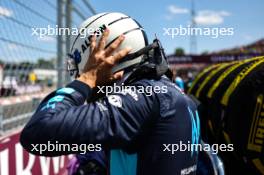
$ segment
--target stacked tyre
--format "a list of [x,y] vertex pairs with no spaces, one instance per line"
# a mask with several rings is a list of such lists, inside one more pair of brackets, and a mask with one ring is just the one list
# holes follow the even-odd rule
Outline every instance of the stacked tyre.
[[252,174],[264,174],[264,151],[263,147],[264,143],[264,57],[255,57],[257,58],[246,59],[246,60],[220,64],[210,66],[200,73],[194,81],[188,93],[200,101],[201,104],[199,110],[201,119],[202,135],[203,139],[210,143],[227,144],[233,144],[234,150],[233,152],[222,152],[221,155],[225,162],[226,170],[228,174],[236,174],[234,173],[245,174],[245,172]]

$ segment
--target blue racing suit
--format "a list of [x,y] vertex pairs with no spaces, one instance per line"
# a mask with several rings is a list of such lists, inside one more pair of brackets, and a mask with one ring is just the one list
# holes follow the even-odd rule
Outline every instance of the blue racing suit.
[[[129,154],[136,155],[136,171],[137,175],[172,175],[195,174],[198,154],[196,150],[191,149],[180,152],[180,144],[196,144],[200,143],[199,125],[199,118],[197,113],[196,106],[190,98],[178,89],[176,85],[164,76],[158,79],[142,79],[131,83],[130,86],[137,90],[123,90],[87,103],[84,102],[92,97],[92,89],[85,84],[77,80],[73,81],[65,87],[57,90],[48,95],[41,103],[30,120],[22,131],[20,140],[23,147],[28,151],[39,156],[40,154],[38,150],[32,148],[32,144],[45,144],[49,142],[56,143],[81,144],[101,144],[104,150],[121,150]],[[43,151],[41,155],[48,156],[56,156],[64,154],[77,153],[79,151],[57,151]],[[142,87],[147,88],[152,86],[152,93],[142,93]],[[158,94],[157,89],[161,89]]]

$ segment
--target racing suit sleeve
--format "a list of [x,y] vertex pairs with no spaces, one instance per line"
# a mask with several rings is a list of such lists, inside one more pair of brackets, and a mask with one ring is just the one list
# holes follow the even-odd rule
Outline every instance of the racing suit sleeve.
[[[33,144],[61,143],[74,144],[101,144],[107,148],[121,148],[132,140],[140,131],[145,123],[149,121],[151,117],[156,116],[152,113],[158,113],[152,109],[159,109],[155,94],[148,96],[142,93],[137,93],[137,91],[124,92],[111,95],[105,97],[99,101],[84,104],[87,98],[91,97],[91,88],[85,84],[77,80],[75,80],[67,86],[52,93],[43,100],[30,120],[24,128],[21,134],[20,141],[23,147],[32,154],[40,155],[38,151],[33,149]],[[77,153],[76,151],[63,152],[57,151],[50,152],[42,152],[41,155],[48,156],[56,156],[64,154]]]

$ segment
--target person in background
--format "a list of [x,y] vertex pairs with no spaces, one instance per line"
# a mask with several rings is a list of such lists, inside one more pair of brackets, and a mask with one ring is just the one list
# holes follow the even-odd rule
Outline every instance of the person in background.
[[175,83],[183,92],[185,89],[185,85],[183,80],[181,76],[181,73],[176,71],[175,72]]

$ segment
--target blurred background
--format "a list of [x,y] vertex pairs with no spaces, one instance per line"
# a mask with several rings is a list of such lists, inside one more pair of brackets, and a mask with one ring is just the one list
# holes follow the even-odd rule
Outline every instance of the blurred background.
[[[208,108],[208,102],[202,98],[202,90],[207,86],[206,92],[217,82],[227,77],[219,77],[226,71],[233,76],[226,85],[226,90],[232,82],[243,70],[248,70],[251,66],[256,65],[256,60],[244,65],[245,60],[264,55],[264,24],[263,20],[264,14],[264,1],[258,0],[245,1],[247,0],[232,1],[224,0],[220,1],[200,0],[183,0],[143,1],[137,0],[131,1],[73,0],[0,0],[0,143],[0,174],[20,174],[17,172],[24,172],[29,171],[33,174],[43,174],[44,170],[40,167],[44,166],[39,158],[33,158],[25,153],[21,154],[15,146],[18,142],[19,133],[21,129],[31,116],[41,99],[56,88],[64,86],[71,80],[67,70],[66,59],[71,40],[69,35],[46,35],[41,37],[32,33],[37,28],[69,28],[78,27],[81,22],[94,14],[104,12],[122,12],[138,20],[144,27],[149,37],[149,41],[153,40],[156,34],[162,43],[174,74],[175,82],[180,81],[179,85],[185,91],[204,104],[203,108]],[[46,174],[59,174],[65,172],[66,159],[59,158],[57,167],[55,160]],[[173,35],[172,31],[181,28],[198,28],[203,31],[198,34]],[[230,35],[220,35],[216,37],[215,33],[205,34],[205,30],[215,31],[221,28],[233,30]],[[264,173],[264,167],[260,160],[252,164],[255,173]],[[211,131],[203,131],[209,142],[218,143],[223,141],[216,140]],[[258,80],[262,78],[262,74],[254,79],[260,83],[251,88],[261,89],[264,81]],[[238,143],[243,145],[240,151],[245,152],[247,148],[247,141]],[[260,95],[264,90],[259,90],[259,94],[252,100],[261,99]],[[257,66],[259,70],[263,70],[262,62],[258,62]],[[14,151],[16,148],[17,154],[9,154],[4,150]],[[221,104],[216,102],[217,110],[222,111]],[[28,164],[30,159],[35,159],[35,164]],[[238,155],[242,161],[246,154]],[[206,118],[204,128],[209,124]],[[205,117],[210,112],[205,110]],[[233,64],[238,67],[232,69]],[[260,57],[257,61],[264,60]],[[260,110],[260,116],[264,115]],[[249,124],[254,121],[248,120]],[[20,156],[22,161],[18,162]],[[170,34],[165,32],[170,30]],[[261,157],[263,152],[261,147]],[[28,171],[27,166],[31,166]],[[252,111],[255,109],[253,104]],[[17,163],[12,164],[13,160]],[[203,82],[209,76],[205,83]],[[237,131],[229,131],[235,133]]]

